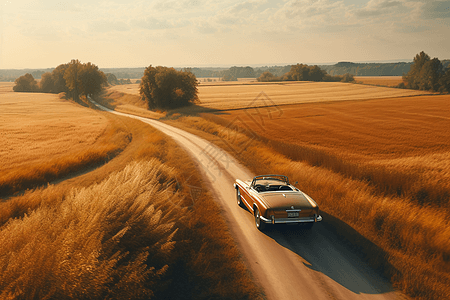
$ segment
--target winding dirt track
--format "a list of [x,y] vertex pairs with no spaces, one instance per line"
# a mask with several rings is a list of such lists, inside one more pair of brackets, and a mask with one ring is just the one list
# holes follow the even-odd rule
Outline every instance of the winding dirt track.
[[134,118],[151,125],[171,137],[191,154],[199,164],[204,173],[204,177],[209,183],[217,201],[221,204],[225,218],[238,245],[244,255],[257,282],[263,289],[267,299],[373,299],[401,299],[405,298],[400,293],[394,290],[390,284],[349,251],[338,238],[335,234],[329,231],[320,223],[316,224],[312,231],[302,230],[297,227],[287,226],[280,228],[273,228],[265,233],[259,232],[254,225],[253,217],[250,212],[239,207],[236,203],[235,190],[233,186],[235,178],[250,179],[255,175],[241,165],[230,155],[206,141],[194,135],[155,120],[145,118],[113,111],[96,104],[101,109],[119,115]]

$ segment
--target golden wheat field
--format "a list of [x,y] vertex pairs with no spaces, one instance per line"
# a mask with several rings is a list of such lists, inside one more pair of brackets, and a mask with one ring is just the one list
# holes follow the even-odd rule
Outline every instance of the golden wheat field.
[[0,194],[4,196],[40,184],[48,182],[66,174],[86,168],[105,159],[124,146],[128,141],[124,132],[120,132],[111,124],[106,116],[92,110],[59,98],[58,95],[35,93],[14,93],[7,86],[3,84],[0,95],[0,142],[2,146],[0,150]]
[[353,159],[358,158],[365,160],[394,159],[440,153],[446,153],[450,148],[450,108],[448,95],[433,95],[412,97],[375,99],[368,101],[349,101],[322,103],[309,103],[293,105],[281,105],[264,108],[260,107],[237,110],[221,111],[216,115],[232,123],[236,119],[244,125],[249,127],[259,135],[275,140],[302,145],[309,145],[322,148],[342,154],[351,154]]
[[371,85],[384,86],[393,87],[403,82],[402,77],[403,76],[355,76],[354,78],[357,83],[359,83]]
[[12,82],[0,82],[0,94],[8,93],[13,91],[13,89],[14,83]]
[[111,86],[110,85],[109,90],[114,91],[121,92],[119,93],[124,93],[132,95],[139,95],[139,84],[127,84],[123,85],[119,85]]
[[[238,109],[257,106],[280,105],[315,102],[320,102],[376,99],[411,96],[430,94],[429,92],[403,89],[398,89],[378,86],[364,85],[336,82],[271,82],[267,83],[247,81],[239,82],[227,82],[200,84],[198,88],[200,104],[197,104],[203,108],[223,110],[232,109]],[[139,95],[139,84],[130,84],[128,85],[119,85],[111,87],[110,90],[133,95]]]
[[199,86],[199,91],[200,105],[205,108],[225,110],[226,109],[237,109],[256,106],[279,105],[314,102],[324,102],[350,100],[362,100],[395,97],[400,97],[423,94],[423,92],[419,91],[405,90],[364,85],[357,85],[349,83],[307,82],[281,82],[283,83],[248,84],[225,86]]
[[0,140],[2,147],[0,151],[0,169],[4,171],[12,168],[25,167],[38,160],[67,155],[71,152],[81,150],[92,145],[106,129],[108,121],[104,116],[92,112],[74,104],[59,99],[57,95],[45,94],[10,93],[2,95],[0,99],[0,129],[1,133]]

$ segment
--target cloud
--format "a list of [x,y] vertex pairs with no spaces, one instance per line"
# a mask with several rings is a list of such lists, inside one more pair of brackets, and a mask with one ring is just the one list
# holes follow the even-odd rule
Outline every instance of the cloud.
[[195,27],[197,31],[203,34],[209,34],[207,35],[214,34],[219,31],[218,30],[217,26],[213,25],[211,21],[212,20],[199,19],[195,21]]
[[266,2],[267,1],[248,0],[241,3],[238,3],[229,8],[227,13],[230,14],[236,14],[247,13],[249,12],[253,14],[254,13],[258,11]]
[[287,2],[284,6],[279,12],[289,19],[298,18],[298,17],[305,18],[317,16],[322,15],[328,15],[337,9],[342,9],[344,4],[340,1],[320,0],[292,0]]
[[426,31],[431,29],[430,26],[418,25],[413,25],[413,24],[406,26],[403,24],[397,24],[397,32],[401,33],[410,34],[418,33]]
[[93,22],[90,26],[92,31],[102,33],[114,31],[127,31],[131,29],[131,27],[126,23],[121,21],[109,20],[100,20]]
[[140,27],[144,29],[155,30],[168,29],[179,28],[187,26],[189,22],[185,20],[177,20],[163,19],[152,17],[147,17],[133,22],[134,25]]
[[161,11],[179,11],[180,9],[185,10],[204,7],[205,5],[205,1],[201,0],[193,0],[175,1],[161,0],[157,2],[156,2],[154,6],[152,7],[156,10]]
[[[27,1],[24,7],[28,9],[40,11],[43,10],[73,12],[78,12],[85,11],[87,5],[92,4],[92,1],[84,0],[80,0],[76,2],[67,0],[39,0],[31,2]],[[19,2],[25,2],[24,0]]]
[[422,8],[422,17],[425,19],[437,19],[450,18],[450,1],[434,1],[430,2],[426,2]]
[[372,0],[364,7],[359,9],[355,9],[353,12],[354,15],[361,18],[366,18],[378,16],[384,16],[403,10],[403,12],[409,8],[403,5],[403,2],[395,0]]

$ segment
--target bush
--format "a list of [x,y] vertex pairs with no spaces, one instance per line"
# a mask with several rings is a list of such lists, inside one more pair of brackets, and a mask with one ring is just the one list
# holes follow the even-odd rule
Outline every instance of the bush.
[[31,74],[27,73],[25,75],[21,76],[15,80],[15,84],[17,84],[12,89],[16,92],[35,92],[39,90],[37,82]]
[[347,73],[343,75],[341,81],[342,82],[354,82],[355,80],[354,81],[354,76],[352,74],[348,73]]
[[198,92],[197,88],[198,82],[194,74],[190,72],[182,71],[177,71],[173,68],[170,68],[159,66],[155,68],[150,65],[145,71],[140,84],[140,94],[142,99],[148,103],[148,108],[153,109],[157,108],[164,109],[170,109],[177,108],[189,105],[198,101]]
[[268,82],[281,81],[281,78],[273,75],[273,74],[267,71],[265,72],[263,72],[257,79],[258,82]]
[[230,74],[226,74],[222,77],[222,81],[237,81],[237,79],[234,75]]

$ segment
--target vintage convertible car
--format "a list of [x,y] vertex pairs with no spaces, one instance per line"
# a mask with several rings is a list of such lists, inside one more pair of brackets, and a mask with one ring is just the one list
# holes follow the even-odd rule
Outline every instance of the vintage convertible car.
[[303,227],[311,228],[315,222],[323,221],[319,213],[319,208],[316,202],[310,197],[289,183],[288,177],[283,175],[260,175],[253,178],[253,180],[244,181],[237,179],[234,185],[236,192],[237,202],[239,206],[244,207],[244,205],[254,214],[256,227],[260,230],[263,230],[267,224],[303,223]]

